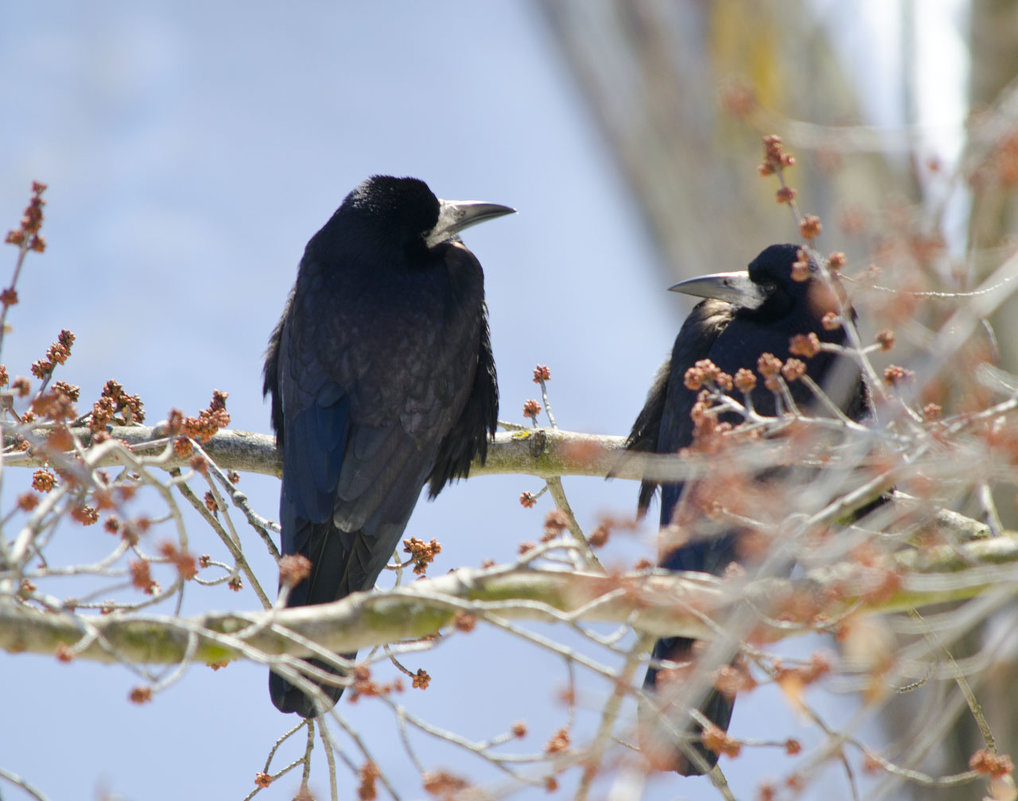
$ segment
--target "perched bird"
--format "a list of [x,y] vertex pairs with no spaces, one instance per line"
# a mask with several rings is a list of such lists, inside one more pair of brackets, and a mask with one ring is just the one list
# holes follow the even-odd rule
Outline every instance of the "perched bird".
[[[464,228],[515,211],[508,207],[484,202],[439,200],[421,179],[373,176],[354,189],[331,218],[307,243],[294,287],[269,342],[264,369],[264,393],[271,396],[272,423],[283,458],[280,516],[282,556],[299,554],[311,561],[310,574],[290,590],[287,606],[329,603],[356,591],[371,589],[397,546],[425,483],[432,498],[452,479],[467,476],[472,459],[486,457],[488,439],[495,431],[498,407],[497,377],[491,350],[481,264],[457,237]],[[323,711],[312,698],[275,673],[270,673],[270,695],[277,709],[310,718]],[[334,705],[344,688],[322,681],[318,684]],[[317,667],[334,673],[318,659],[306,660]]]
[[[847,334],[840,325],[829,331],[821,322],[826,313],[839,310],[836,280],[824,281],[816,255],[808,253],[808,266],[800,262],[796,281],[792,272],[801,248],[787,244],[767,247],[743,271],[702,276],[679,283],[670,289],[705,298],[693,309],[676,338],[669,361],[662,366],[627,440],[627,449],[653,453],[675,453],[693,443],[694,425],[691,414],[699,392],[686,387],[685,374],[697,361],[706,359],[731,376],[740,368],[756,370],[759,357],[767,352],[784,361],[789,358],[790,338],[814,333],[821,342],[844,343]],[[867,390],[854,364],[847,358],[821,351],[805,361],[807,375],[830,392],[832,398],[850,418],[859,419],[866,415],[869,405]],[[739,561],[737,531],[721,531],[719,536],[691,541],[677,547],[662,549],[658,564],[665,569],[700,571],[720,575],[732,561]],[[683,727],[692,736],[687,747],[703,758],[700,765],[678,746],[663,761],[683,775],[699,775],[715,765],[719,756],[701,742],[702,727],[692,720]],[[727,731],[735,698],[712,687],[700,706],[701,713],[722,731]],[[657,641],[652,659],[682,663],[694,660],[693,639],[674,637]],[[685,483],[666,483],[661,486],[661,528],[672,525]],[[751,392],[754,409],[761,415],[775,415],[777,407],[775,396],[760,380]],[[800,380],[787,384],[797,406],[804,410],[816,405],[816,397]],[[644,481],[637,504],[642,517],[657,488],[656,482]],[[659,668],[651,664],[643,686],[651,693],[658,687]],[[721,415],[720,421],[742,422],[736,413]],[[741,402],[743,394],[735,389],[729,394]]]

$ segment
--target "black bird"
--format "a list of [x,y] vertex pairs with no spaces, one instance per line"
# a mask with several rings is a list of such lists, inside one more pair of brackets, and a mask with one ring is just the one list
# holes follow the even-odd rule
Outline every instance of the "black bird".
[[[821,321],[826,312],[838,310],[836,278],[827,283],[819,273],[820,265],[815,254],[808,254],[808,270],[801,281],[792,278],[800,247],[789,244],[767,247],[743,271],[703,276],[676,284],[670,289],[704,298],[686,319],[675,341],[670,360],[662,366],[627,440],[627,449],[655,453],[675,453],[693,443],[694,425],[690,415],[699,393],[684,386],[685,372],[699,360],[708,359],[729,375],[744,367],[755,371],[760,355],[769,352],[783,361],[789,358],[789,343],[793,335],[814,333],[821,342],[844,343],[845,329],[826,330]],[[822,352],[805,361],[808,375],[826,390],[845,413],[854,420],[865,416],[869,407],[868,393],[854,364],[847,358]],[[658,565],[671,570],[689,570],[721,574],[730,563],[738,560],[738,532],[725,530],[720,536],[692,541],[661,553]],[[698,739],[703,727],[691,720],[684,728],[692,735],[687,747],[700,756],[700,765],[677,747],[663,761],[683,775],[699,775],[715,765],[719,756]],[[735,698],[712,688],[700,706],[702,714],[721,730],[727,731]],[[677,637],[658,640],[652,658],[682,663],[694,660],[693,639]],[[685,485],[681,482],[662,484],[660,526],[671,525]],[[753,407],[762,415],[776,414],[775,396],[760,380],[752,392]],[[799,408],[815,407],[816,397],[801,381],[789,382],[790,392]],[[646,480],[641,487],[638,504],[641,517],[645,513],[658,484]],[[652,664],[645,677],[645,690],[655,691],[659,669]],[[741,422],[733,412],[719,419]],[[730,394],[741,402],[741,393],[736,390]]]
[[[264,392],[271,395],[272,423],[283,459],[280,511],[282,555],[300,554],[312,562],[310,575],[291,589],[286,605],[301,606],[331,602],[358,590],[369,590],[393,554],[425,483],[434,498],[449,480],[467,476],[472,459],[486,457],[488,437],[494,435],[498,408],[498,387],[490,340],[481,264],[457,237],[464,228],[515,211],[505,206],[478,201],[442,201],[419,179],[373,176],[354,189],[306,246],[295,284],[270,341],[264,368]],[[311,718],[325,709],[276,673],[270,673],[270,695],[277,709]],[[334,705],[344,688],[323,681],[319,685]],[[335,673],[316,658],[306,660],[316,667]]]

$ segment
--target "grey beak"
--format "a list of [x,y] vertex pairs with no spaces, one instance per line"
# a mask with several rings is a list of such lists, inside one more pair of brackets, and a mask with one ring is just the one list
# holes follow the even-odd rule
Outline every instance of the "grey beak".
[[762,287],[751,281],[748,271],[737,271],[733,272],[710,274],[682,281],[670,287],[669,290],[699,297],[719,299],[743,308],[755,309],[762,305],[767,296]]
[[456,201],[440,200],[439,216],[435,226],[425,237],[426,244],[430,247],[451,239],[457,236],[459,232],[473,225],[508,214],[515,213],[515,209],[503,205],[478,201]]

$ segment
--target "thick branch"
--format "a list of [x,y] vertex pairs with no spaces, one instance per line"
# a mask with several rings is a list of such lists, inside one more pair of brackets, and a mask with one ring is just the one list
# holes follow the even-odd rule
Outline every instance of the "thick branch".
[[[688,480],[706,474],[710,458],[690,453],[683,456],[629,452],[624,448],[625,438],[548,429],[529,429],[523,431],[499,432],[489,447],[485,465],[475,461],[471,467],[471,476],[503,474],[528,474],[547,479],[569,475],[664,481]],[[201,447],[221,469],[281,476],[282,461],[273,437],[264,434],[223,429]],[[159,465],[167,469],[186,466],[188,460],[164,452],[166,441],[162,427],[139,426],[112,427],[109,432],[127,445],[139,456],[147,451],[163,454]],[[966,540],[989,536],[991,530],[984,524],[950,511],[939,511],[934,522],[957,539]],[[739,458],[745,468],[773,466],[778,445],[751,443],[743,448]],[[4,455],[3,466],[44,466],[43,459],[15,450]],[[905,510],[914,510],[922,506],[918,500],[894,491],[891,499]],[[88,428],[74,428],[74,433],[87,448],[93,437]],[[97,462],[96,467],[118,464],[115,451]],[[860,500],[860,506],[874,498]]]
[[[499,432],[489,448],[486,463],[482,465],[475,461],[471,468],[471,475],[523,473],[546,478],[564,475],[606,476],[610,473],[619,478],[639,479],[644,477],[676,480],[689,478],[699,473],[699,458],[689,458],[679,461],[676,457],[627,453],[624,449],[624,437],[593,435],[547,429],[535,429],[523,431]],[[222,469],[280,476],[282,462],[273,437],[265,434],[223,429],[201,447]],[[137,426],[112,426],[110,433],[139,453],[148,448],[154,453],[162,449],[166,442],[162,427]],[[13,452],[4,455],[4,466],[41,466],[44,460],[22,452]],[[87,427],[79,427],[72,430],[86,448],[92,443],[92,433]],[[171,456],[164,467],[186,466],[187,459]],[[98,465],[117,464],[112,457]]]
[[[0,647],[10,652],[54,653],[59,646],[74,648],[79,658],[114,662],[110,647],[123,658],[146,663],[174,663],[184,658],[190,637],[197,637],[196,661],[220,662],[259,652],[269,656],[281,654],[306,655],[308,650],[287,637],[287,629],[328,649],[343,652],[398,640],[422,638],[450,625],[457,612],[537,621],[606,622],[625,624],[651,636],[680,635],[707,639],[714,635],[706,615],[722,623],[727,615],[748,603],[765,614],[779,616],[787,608],[819,609],[828,620],[853,607],[861,611],[895,611],[973,597],[991,588],[1018,587],[1018,533],[921,551],[904,551],[877,567],[848,562],[813,572],[804,579],[755,581],[743,585],[700,574],[602,576],[546,569],[520,568],[466,569],[385,592],[357,593],[329,605],[243,614],[213,613],[182,619],[164,616],[88,618],[89,627],[100,636],[91,642],[84,638],[85,626],[71,614],[42,613],[10,602],[0,603]],[[779,627],[757,629],[760,636],[779,638],[817,627],[812,621],[786,621]]]

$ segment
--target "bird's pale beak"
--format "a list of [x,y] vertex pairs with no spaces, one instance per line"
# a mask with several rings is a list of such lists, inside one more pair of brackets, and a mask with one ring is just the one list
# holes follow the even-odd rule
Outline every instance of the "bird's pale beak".
[[440,200],[439,216],[435,226],[425,237],[426,244],[430,247],[453,238],[466,228],[488,220],[515,212],[512,207],[480,201],[458,201]]
[[670,287],[669,290],[699,297],[722,300],[743,308],[755,309],[762,305],[767,296],[763,288],[751,280],[748,271],[737,271],[733,272],[710,274],[682,281]]

